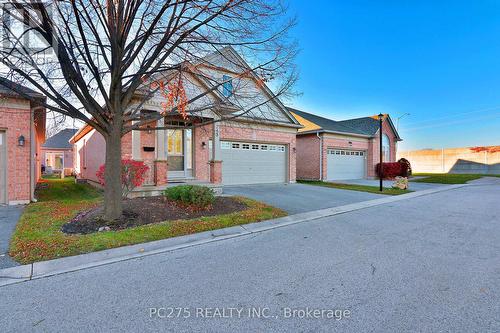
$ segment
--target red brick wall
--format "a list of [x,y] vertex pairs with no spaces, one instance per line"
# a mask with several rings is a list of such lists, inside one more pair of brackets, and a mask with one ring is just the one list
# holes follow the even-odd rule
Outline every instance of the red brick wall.
[[[242,140],[258,142],[264,142],[288,145],[289,159],[290,164],[289,169],[289,182],[295,182],[296,178],[296,153],[294,148],[296,148],[296,133],[280,131],[277,129],[266,129],[261,127],[257,128],[244,127],[238,124],[234,125],[226,125],[220,124],[220,134],[221,140]],[[208,143],[212,135],[212,125],[205,126],[196,128],[194,134],[194,145],[195,175],[196,179],[208,181],[210,179],[209,156],[209,147]],[[205,147],[202,146],[202,142],[206,143]]]
[[[194,166],[194,177],[199,180],[208,181],[210,177],[209,154],[209,147],[208,142],[212,135],[212,125],[208,125],[206,126],[198,127],[194,129],[194,136],[193,134],[194,142],[193,156]],[[201,145],[204,141],[205,146]]]
[[[356,139],[347,137],[346,139],[334,138],[329,138],[324,135],[323,148],[323,179],[327,179],[327,148],[334,148],[349,149],[367,151],[369,148],[369,144],[367,141],[360,139]],[[368,156],[367,166],[369,170],[370,161]],[[351,142],[352,144],[348,143]]]
[[132,159],[132,132],[129,132],[122,137],[122,158],[125,159]]
[[[377,134],[375,138],[371,139],[369,143],[368,158],[368,177],[376,177],[376,166],[380,160],[380,150],[379,146],[380,142],[380,136]],[[396,139],[391,127],[387,121],[384,121],[383,126],[383,133],[389,137],[391,154],[391,161],[383,161],[386,162],[392,162],[396,161]]]
[[[30,149],[31,115],[29,102],[16,99],[10,99],[2,97],[2,103],[0,107],[0,130],[5,130],[7,139],[7,198],[8,202],[17,201],[29,201],[31,198],[31,188],[30,183],[31,179],[30,170],[30,165],[31,161],[30,154]],[[25,145],[21,147],[18,144],[18,139],[22,134],[25,138]],[[15,104],[15,107],[10,107],[11,102]],[[35,148],[39,143],[35,142]]]
[[320,155],[320,141],[316,134],[310,134],[304,135],[297,136],[296,142],[297,146],[297,161],[296,165],[297,173],[297,179],[313,180],[319,179],[320,169],[319,165]]
[[242,140],[283,144],[288,145],[289,173],[289,182],[296,182],[296,132],[289,132],[281,131],[278,129],[245,128],[237,125],[233,126],[224,125],[226,126],[220,126],[221,140]]

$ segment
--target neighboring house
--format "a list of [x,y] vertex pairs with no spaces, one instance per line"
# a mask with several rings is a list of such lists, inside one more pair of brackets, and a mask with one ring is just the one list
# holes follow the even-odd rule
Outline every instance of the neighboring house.
[[[199,77],[191,73],[185,76],[184,85],[189,100],[191,92],[195,96],[210,88],[211,83],[202,77],[209,77],[216,82],[228,82],[204,97],[203,105],[212,104],[213,108],[188,118],[195,123],[201,119],[210,124],[184,129],[146,130],[137,130],[127,134],[122,139],[122,156],[127,159],[142,160],[151,168],[145,185],[160,188],[170,182],[206,182],[228,184],[282,183],[296,182],[296,139],[297,129],[302,127],[276,97],[263,106],[258,106],[262,101],[273,96],[271,91],[260,81],[252,77],[238,77],[242,67],[249,68],[243,59],[231,48],[224,48],[220,54],[213,54],[205,61],[213,66],[197,65],[196,70],[202,73]],[[103,136],[90,126],[85,126],[75,134],[71,141],[74,145],[75,159],[75,172],[79,178],[97,181],[96,172],[105,159],[105,144]],[[246,105],[245,110],[249,108],[251,101],[258,105],[250,112],[231,121],[210,122],[211,119],[219,119],[221,114],[233,113],[241,110],[237,105]],[[161,104],[166,102],[163,96],[158,95],[145,102],[142,107],[145,112],[162,112]],[[169,114],[151,126],[163,127],[167,125],[184,125],[185,120],[177,115]],[[256,100],[249,101],[232,96],[232,88],[245,86],[245,92],[257,96]],[[235,63],[240,69],[235,69]],[[190,107],[196,108],[196,103]]]
[[69,141],[77,131],[77,129],[71,129],[67,128],[60,131],[46,140],[41,149],[42,155],[42,164],[45,168],[45,173],[50,173],[55,172],[62,173],[64,170],[64,175],[71,175],[73,172],[73,146]]
[[0,204],[25,204],[34,199],[34,191],[36,183],[40,176],[40,155],[41,145],[45,140],[46,109],[35,102],[31,102],[29,98],[44,101],[44,96],[26,87],[22,86],[4,78],[0,78]]
[[[359,118],[340,121],[336,121],[294,109],[287,108],[304,127],[298,131],[297,140],[297,179],[312,180],[340,180],[370,178],[376,176],[376,165],[379,161],[379,122],[377,116]],[[383,162],[392,162],[396,160],[396,142],[401,140],[389,115],[385,115],[383,123]]]

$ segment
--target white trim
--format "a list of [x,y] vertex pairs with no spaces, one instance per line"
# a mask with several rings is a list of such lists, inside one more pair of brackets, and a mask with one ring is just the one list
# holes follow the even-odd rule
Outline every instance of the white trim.
[[[132,130],[132,159],[135,160],[140,160],[141,158],[141,146],[140,139],[141,131],[136,130]],[[138,123],[137,122],[137,121],[133,121],[132,124]]]
[[9,200],[8,205],[12,206],[15,205],[22,205],[29,204],[30,202],[30,200],[12,200],[14,201],[10,201]]

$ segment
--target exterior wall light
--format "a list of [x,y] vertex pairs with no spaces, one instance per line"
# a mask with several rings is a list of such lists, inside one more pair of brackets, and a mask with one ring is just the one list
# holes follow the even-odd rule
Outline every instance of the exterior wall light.
[[22,146],[21,147],[25,145],[25,137],[22,135],[21,134],[18,138],[18,146]]

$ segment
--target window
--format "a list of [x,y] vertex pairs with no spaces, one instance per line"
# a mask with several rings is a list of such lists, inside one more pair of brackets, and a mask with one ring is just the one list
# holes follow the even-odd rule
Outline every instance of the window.
[[283,152],[285,151],[285,147],[283,146],[278,146],[278,151]]
[[266,145],[261,145],[261,150],[265,150],[264,151],[268,150],[268,146]]
[[232,149],[239,149],[240,148],[240,144],[238,143],[233,143],[232,145]]
[[251,149],[250,148],[250,145],[248,144],[242,144],[242,149],[247,150]]
[[391,161],[390,142],[389,137],[385,134],[383,134],[382,139],[382,143],[383,161],[385,162],[389,162]]
[[171,155],[182,155],[183,153],[183,131],[181,130],[167,130],[167,138],[168,154]]
[[54,170],[62,170],[64,166],[64,157],[63,153],[50,152],[46,152],[46,166],[51,168]]
[[231,147],[231,143],[229,142],[221,142],[221,149],[230,149]]
[[232,79],[231,77],[227,75],[223,75],[223,85],[222,83],[223,91],[223,95],[227,97],[228,97],[232,96],[233,92],[233,88]]
[[269,147],[269,151],[276,151],[277,149],[277,147],[273,145],[272,145],[270,146]]
[[252,150],[258,150],[259,149],[259,145],[257,144],[253,144],[252,146]]

